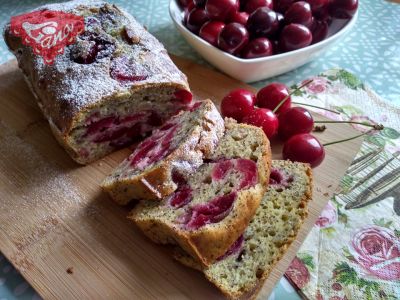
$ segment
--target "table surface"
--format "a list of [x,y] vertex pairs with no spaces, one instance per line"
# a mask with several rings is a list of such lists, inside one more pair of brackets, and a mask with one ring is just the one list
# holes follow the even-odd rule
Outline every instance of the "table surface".
[[[293,71],[268,80],[255,83],[254,86],[258,87],[263,86],[266,82],[279,81],[290,85],[298,82],[305,78],[335,67],[345,68],[355,74],[365,83],[373,88],[382,98],[396,106],[400,106],[400,5],[382,0],[362,0],[360,4],[360,13],[355,27],[348,35],[329,49],[324,55],[310,63]],[[123,0],[110,1],[121,6],[131,13],[159,39],[171,53],[189,58],[199,63],[206,64],[185,41],[175,29],[169,17],[168,10],[168,0],[139,0],[135,1]],[[40,299],[37,295],[5,258],[0,253],[0,299]],[[56,1],[40,0],[16,1],[0,0],[0,24],[2,28],[11,15],[18,14],[43,4]],[[269,299],[300,299],[286,280],[282,279]],[[0,43],[0,64],[14,58],[1,38]]]

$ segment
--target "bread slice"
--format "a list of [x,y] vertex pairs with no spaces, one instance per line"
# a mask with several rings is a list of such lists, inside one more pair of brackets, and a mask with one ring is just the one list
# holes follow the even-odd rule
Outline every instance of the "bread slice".
[[176,248],[174,255],[177,260],[190,267],[203,271],[207,279],[213,283],[228,297],[233,299],[242,298],[251,298],[255,296],[270,273],[274,265],[283,255],[296,236],[303,221],[307,215],[307,206],[312,196],[312,175],[310,167],[305,164],[286,161],[272,161],[272,167],[270,177],[270,187],[264,196],[255,216],[244,233],[217,262],[204,269],[180,248]]
[[204,156],[208,157],[216,149],[218,142],[224,131],[224,122],[217,109],[211,100],[196,103],[190,111],[182,111],[168,121],[160,128],[154,131],[151,136],[143,141],[128,158],[124,160],[114,172],[103,181],[102,186],[117,203],[123,205],[134,199],[159,200],[173,193],[177,188],[176,178],[195,171],[203,162]]
[[226,120],[225,125],[226,129],[225,134],[221,139],[217,148],[203,165],[192,175],[188,177],[181,176],[180,186],[174,194],[160,202],[150,201],[142,201],[133,210],[130,217],[145,234],[156,243],[179,245],[201,265],[208,266],[227,251],[230,246],[243,232],[258,208],[261,198],[265,191],[268,184],[271,155],[269,142],[264,133],[260,128],[242,124],[237,124],[231,120]]

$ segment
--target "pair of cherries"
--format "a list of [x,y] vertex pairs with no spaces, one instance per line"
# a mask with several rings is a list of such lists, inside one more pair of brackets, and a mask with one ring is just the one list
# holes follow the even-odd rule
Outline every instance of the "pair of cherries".
[[[309,133],[313,130],[314,124],[313,118],[309,111],[301,107],[292,107],[292,103],[289,91],[286,85],[279,83],[272,83],[259,90],[256,95],[250,91],[245,89],[238,89],[231,91],[228,95],[224,97],[221,103],[221,111],[223,116],[232,118],[240,122],[256,126],[262,128],[269,139],[278,136],[285,141],[283,149],[283,158],[294,161],[307,162],[313,167],[318,166],[323,160],[325,156],[325,151],[323,146],[318,139]],[[297,89],[295,91],[312,82],[308,81]]]

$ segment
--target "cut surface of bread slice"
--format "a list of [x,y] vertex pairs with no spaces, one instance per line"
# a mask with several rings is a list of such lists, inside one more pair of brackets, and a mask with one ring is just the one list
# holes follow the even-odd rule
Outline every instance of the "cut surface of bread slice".
[[269,142],[262,130],[256,127],[235,123],[228,119],[225,123],[226,130],[216,150],[210,155],[208,160],[193,174],[188,177],[180,176],[180,186],[175,193],[160,202],[150,201],[141,201],[133,210],[130,217],[136,224],[149,238],[158,243],[178,245],[184,249],[200,264],[206,266],[214,262],[217,258],[225,253],[230,246],[244,231],[254,214],[266,189],[269,177],[271,155]]
[[312,195],[312,176],[310,167],[302,163],[294,163],[287,161],[272,161],[269,187],[262,200],[257,212],[242,236],[240,236],[224,255],[218,258],[217,262],[207,268],[203,268],[181,249],[177,247],[174,255],[177,260],[190,267],[203,271],[207,279],[213,283],[228,297],[234,299],[255,297],[263,283],[270,273],[276,262],[280,259],[296,236],[303,221],[307,215],[307,207]]
[[211,100],[197,102],[190,111],[182,111],[168,121],[161,127],[153,132],[151,136],[143,141],[128,158],[124,160],[114,172],[104,180],[102,186],[116,202],[123,205],[134,199],[159,200],[169,195],[177,189],[179,177],[194,172],[203,162],[204,157],[208,157],[216,148],[219,141],[224,132],[224,122],[217,109]]

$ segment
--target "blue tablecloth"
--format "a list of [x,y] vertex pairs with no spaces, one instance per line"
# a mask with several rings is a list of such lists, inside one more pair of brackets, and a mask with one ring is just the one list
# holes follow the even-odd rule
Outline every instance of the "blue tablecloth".
[[[344,68],[354,73],[363,81],[374,89],[381,97],[395,105],[400,105],[400,5],[380,0],[361,0],[359,18],[355,27],[346,37],[332,47],[320,58],[296,70],[266,81],[253,84],[259,87],[270,81],[280,81],[289,84],[296,83],[307,77],[314,75],[333,67],[339,67]],[[168,10],[168,0],[116,0],[110,1],[122,6],[142,23],[165,45],[169,52],[192,59],[200,63],[205,63],[184,40],[175,29],[169,17]],[[39,299],[39,297],[29,285],[0,253],[0,300],[7,299]],[[59,1],[38,0],[16,1],[0,0],[0,24],[2,28],[10,16],[26,11],[42,4]],[[300,299],[286,280],[282,279],[269,299]],[[14,57],[7,49],[3,40],[0,40],[0,64]]]

